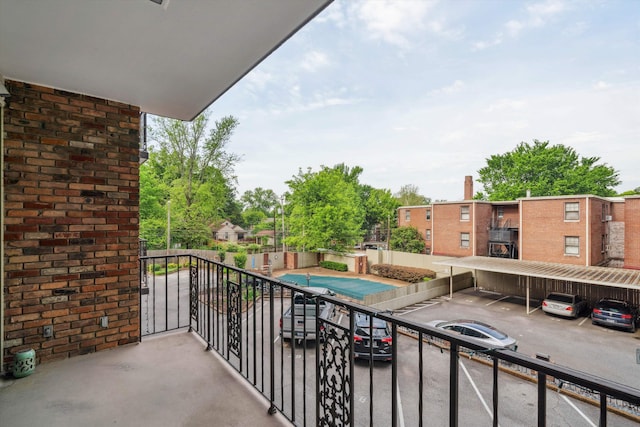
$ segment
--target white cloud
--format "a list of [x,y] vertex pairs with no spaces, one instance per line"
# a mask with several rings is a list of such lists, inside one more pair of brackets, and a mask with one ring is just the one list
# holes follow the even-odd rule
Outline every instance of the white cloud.
[[595,83],[593,87],[597,90],[605,90],[611,88],[611,84],[608,83],[603,81],[599,81]]
[[487,107],[484,111],[488,113],[503,112],[509,110],[521,110],[526,106],[526,102],[522,100],[517,100],[504,98],[498,100]]
[[526,7],[526,13],[527,11],[526,17],[522,20],[509,20],[505,25],[507,31],[511,36],[516,37],[523,31],[527,29],[542,27],[546,25],[548,21],[567,10],[566,4],[562,1],[558,0],[546,0],[548,1],[533,4]]
[[455,80],[451,85],[447,86],[431,91],[430,94],[431,95],[450,94],[457,93],[463,90],[465,86],[464,82],[460,80]]
[[249,90],[252,91],[259,90],[257,91],[263,90],[268,83],[272,81],[273,77],[270,73],[263,71],[259,69],[253,69],[244,79],[244,80]]
[[329,66],[330,62],[327,55],[325,53],[317,51],[312,51],[305,54],[301,66],[304,69],[310,72],[315,72],[322,68]]
[[[409,48],[411,44],[411,35],[419,32],[424,29],[427,13],[434,3],[426,1],[400,1],[380,0],[378,1],[366,1],[355,4],[352,11],[360,21],[364,22],[368,36],[374,39],[379,39],[401,48]],[[432,23],[432,30],[443,31],[441,26]]]

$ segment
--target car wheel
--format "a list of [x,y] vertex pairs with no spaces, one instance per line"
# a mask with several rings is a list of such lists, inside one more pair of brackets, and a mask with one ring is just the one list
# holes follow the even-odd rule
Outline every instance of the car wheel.
[[634,321],[633,320],[631,326],[630,331],[631,333],[635,333],[636,331],[636,322]]

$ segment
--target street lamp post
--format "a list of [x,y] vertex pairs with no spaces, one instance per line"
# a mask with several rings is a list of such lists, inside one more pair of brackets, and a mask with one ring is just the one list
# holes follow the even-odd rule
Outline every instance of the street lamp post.
[[283,256],[286,251],[285,240],[285,214],[284,209],[285,197],[283,194],[280,199],[281,203],[282,217],[282,244]]

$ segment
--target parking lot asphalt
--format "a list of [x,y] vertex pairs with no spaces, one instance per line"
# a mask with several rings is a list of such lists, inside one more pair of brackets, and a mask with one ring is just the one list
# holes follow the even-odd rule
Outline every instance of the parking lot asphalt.
[[552,362],[637,388],[640,387],[640,364],[636,363],[636,352],[640,347],[640,332],[632,333],[616,329],[594,325],[588,316],[569,319],[546,314],[539,308],[539,302],[532,303],[528,315],[526,311],[524,299],[485,291],[478,289],[470,288],[453,294],[453,299],[441,298],[417,307],[408,307],[404,312],[400,311],[396,314],[415,321],[422,322],[433,320],[473,319],[482,321],[492,325],[518,339],[518,352],[534,356],[540,354],[548,356]]

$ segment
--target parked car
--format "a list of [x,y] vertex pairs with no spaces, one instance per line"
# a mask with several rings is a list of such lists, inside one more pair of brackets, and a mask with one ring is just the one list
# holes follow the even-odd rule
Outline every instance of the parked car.
[[636,329],[639,314],[637,307],[633,307],[629,302],[607,298],[603,298],[596,303],[591,313],[592,324],[596,324],[616,327],[625,329],[633,333]]
[[392,348],[393,342],[390,330],[386,321],[361,313],[355,313],[354,349],[354,358],[361,358],[371,360],[375,360],[392,361]]
[[503,348],[517,351],[517,341],[516,339],[488,324],[474,320],[465,320],[461,319],[452,321],[436,320],[425,323],[430,326],[449,331],[455,332],[465,337],[484,345],[488,348]]
[[543,312],[565,317],[576,318],[588,311],[588,302],[578,295],[562,293],[551,293],[542,301],[542,308]]
[[[299,340],[311,340],[322,339],[323,335],[316,337],[316,321],[319,317],[322,320],[329,320],[333,318],[335,314],[335,305],[328,301],[322,299],[317,303],[317,298],[314,294],[308,295],[298,292],[294,294],[293,305],[284,312],[280,320],[280,334],[284,340],[288,340],[292,339]],[[334,292],[326,288],[318,287],[310,287],[306,289],[319,296],[335,296]],[[321,326],[320,329],[321,335],[325,327]],[[295,323],[292,328],[292,321],[295,317]]]

